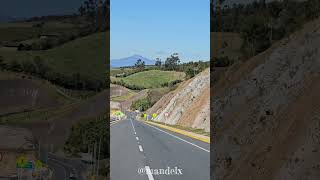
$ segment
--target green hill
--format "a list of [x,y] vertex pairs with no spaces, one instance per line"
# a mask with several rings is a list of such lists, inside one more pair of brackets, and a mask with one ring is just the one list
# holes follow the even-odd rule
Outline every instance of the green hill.
[[148,70],[150,71],[145,71],[133,74],[129,76],[123,78],[119,78],[111,77],[111,81],[114,83],[122,85],[131,89],[133,88],[131,87],[137,87],[141,89],[148,89],[161,87],[163,84],[172,82],[178,80],[183,80],[185,75],[183,72],[170,71],[152,70]]
[[14,42],[21,41],[36,38],[41,34],[62,33],[70,33],[77,32],[78,29],[77,26],[69,23],[65,23],[56,21],[52,21],[50,22],[46,22],[43,26],[42,28],[37,27],[33,26],[40,23],[38,22],[26,22],[4,23],[0,23],[0,41],[16,41]]
[[25,61],[32,61],[35,57],[39,56],[50,68],[54,72],[69,75],[73,74],[78,73],[82,76],[87,77],[93,80],[105,81],[106,61],[108,56],[109,50],[106,46],[109,39],[109,33],[101,32],[71,41],[60,46],[52,49],[39,51],[11,51],[0,48],[0,56],[2,56],[5,63],[10,64],[11,61],[16,61],[22,64],[24,60]]

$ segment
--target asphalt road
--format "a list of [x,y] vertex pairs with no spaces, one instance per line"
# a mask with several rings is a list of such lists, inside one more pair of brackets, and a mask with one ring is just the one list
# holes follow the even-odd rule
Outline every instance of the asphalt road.
[[53,171],[53,180],[68,180],[71,173],[75,174],[77,176],[77,180],[82,180],[81,173],[83,169],[83,166],[80,160],[74,160],[58,157],[52,154],[49,154],[48,160],[48,164],[49,166]]
[[205,143],[182,135],[171,132],[152,126],[148,125],[134,119],[132,115],[127,119],[111,125],[111,138],[110,142],[111,154],[111,180],[206,180],[210,180],[210,144]]

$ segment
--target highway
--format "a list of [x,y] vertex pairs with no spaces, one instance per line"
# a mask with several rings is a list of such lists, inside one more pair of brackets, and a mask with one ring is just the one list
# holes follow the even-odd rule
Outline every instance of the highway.
[[110,130],[111,135],[110,140],[111,168],[111,180],[210,180],[210,144],[205,143],[197,140],[152,126],[136,120],[135,121],[134,114],[129,114],[127,119],[118,122],[111,125]]
[[77,180],[82,180],[81,172],[82,172],[84,167],[80,160],[75,160],[58,157],[52,154],[49,154],[48,160],[48,164],[49,166],[53,171],[53,180],[68,180],[71,173],[75,174],[77,178]]

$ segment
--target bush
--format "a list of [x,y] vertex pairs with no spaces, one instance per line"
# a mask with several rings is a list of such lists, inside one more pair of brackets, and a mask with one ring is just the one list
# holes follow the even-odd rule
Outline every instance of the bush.
[[175,80],[170,82],[166,82],[162,84],[161,83],[161,87],[172,87],[176,85],[177,84],[182,82],[182,80]]
[[185,72],[187,78],[191,78],[195,76],[196,74],[194,69],[189,67],[188,69],[187,67],[187,70]]
[[151,107],[151,103],[148,98],[144,98],[133,102],[131,106],[131,109],[142,111],[146,111],[147,109]]

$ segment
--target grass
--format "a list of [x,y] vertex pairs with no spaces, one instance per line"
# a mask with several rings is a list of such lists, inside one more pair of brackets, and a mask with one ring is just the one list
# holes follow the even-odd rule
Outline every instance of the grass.
[[98,33],[74,40],[63,45],[49,50],[41,51],[10,51],[0,50],[0,55],[4,57],[4,61],[11,61],[15,60],[19,62],[26,61],[31,61],[34,57],[38,56],[45,60],[52,70],[59,73],[66,74],[78,73],[83,76],[88,77],[93,80],[105,80],[106,64],[109,50],[106,46],[109,39],[109,33],[104,32]]
[[[114,76],[114,77],[118,74],[125,73],[129,73],[127,74],[131,73],[135,73],[136,71],[137,70],[133,67],[128,67],[124,68],[120,69],[122,68],[111,68],[110,71],[110,76]],[[145,66],[145,69],[149,69],[149,70],[155,67],[153,66]]]
[[84,90],[76,90],[66,89],[62,87],[58,86],[56,86],[59,90],[68,96],[69,96],[76,99],[87,99],[97,94],[98,93],[94,91]]
[[124,84],[130,87],[133,85],[141,87],[145,89],[158,88],[162,86],[160,85],[167,82],[171,82],[177,80],[183,80],[185,75],[183,72],[168,71],[154,70],[148,70],[150,71],[145,71],[133,74],[129,76],[123,78],[119,78],[111,77],[112,82],[113,81],[118,81],[123,80]]
[[27,112],[16,113],[1,117],[0,118],[0,124],[26,124],[34,122],[36,120],[43,119],[41,120],[46,120],[51,118],[52,117],[56,116],[61,115],[69,111],[74,107],[75,103],[71,104],[68,104],[55,109],[49,108],[32,110]]
[[112,68],[110,71],[110,76],[117,76],[115,75],[119,74],[126,72],[124,73],[130,73],[136,71],[132,68],[122,68],[124,69],[116,68]]
[[151,105],[153,105],[157,102],[166,94],[173,90],[174,87],[161,87],[163,88],[158,88],[150,89],[148,92],[148,97],[150,101]]
[[111,101],[122,102],[127,100],[135,95],[136,93],[132,91],[128,91],[128,93],[122,96],[117,96],[111,97]]
[[[61,87],[57,86],[56,86],[45,80],[29,75],[28,75],[21,73],[17,73],[13,72],[5,71],[0,70],[0,80],[9,80],[26,79],[30,79],[34,81],[40,85],[45,88],[46,93],[47,93],[52,96],[59,100],[61,102],[65,104],[71,102],[69,97],[68,99],[66,96],[70,96],[76,98],[78,97],[80,93],[84,95],[90,94],[89,95],[94,94],[90,91],[77,92],[76,90],[67,90]],[[62,91],[63,93],[63,94],[61,93]]]
[[189,127],[185,127],[180,125],[174,125],[166,124],[162,122],[156,121],[152,121],[151,119],[151,123],[152,122],[164,125],[175,128],[191,132],[202,135],[210,137],[210,132],[206,132],[202,129],[197,129]]
[[55,33],[73,32],[76,30],[74,25],[66,23],[52,22],[46,23],[41,29],[36,27],[32,27],[32,25],[36,23],[32,22],[20,22],[18,23],[1,23],[0,26],[0,41],[22,41],[30,39],[37,38],[39,34],[46,33],[46,34]]

